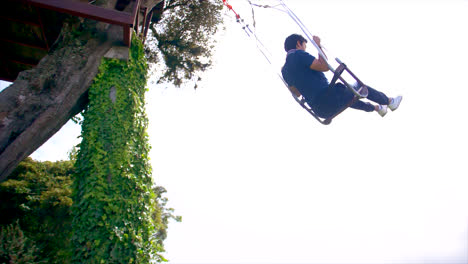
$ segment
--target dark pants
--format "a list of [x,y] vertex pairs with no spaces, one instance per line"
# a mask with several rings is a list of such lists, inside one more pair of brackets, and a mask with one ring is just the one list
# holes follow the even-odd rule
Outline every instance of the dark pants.
[[[348,87],[341,83],[337,83],[331,90],[327,90],[316,99],[315,103],[309,104],[312,108],[316,114],[323,118],[328,118],[334,115],[344,107],[350,103],[354,96],[354,92],[350,91]],[[381,105],[388,105],[389,99],[385,94],[370,87],[368,87],[369,95],[368,93],[367,99]],[[375,110],[374,106],[370,103],[357,100],[354,104],[349,107],[367,112],[371,112]]]

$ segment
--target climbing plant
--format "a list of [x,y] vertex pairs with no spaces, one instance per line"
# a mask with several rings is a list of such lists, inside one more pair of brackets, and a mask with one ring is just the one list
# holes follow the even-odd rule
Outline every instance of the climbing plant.
[[72,242],[74,247],[73,263],[148,263],[152,260],[160,261],[164,259],[157,253],[163,251],[162,244],[157,238],[158,227],[155,220],[158,216],[155,192],[151,176],[151,168],[147,157],[150,149],[146,132],[148,122],[145,113],[144,97],[148,67],[144,55],[144,51],[140,41],[134,36],[128,62],[114,59],[103,59],[99,72],[89,90],[89,104],[83,113],[82,136],[76,163],[77,174],[74,183],[73,205],[72,210],[73,220],[72,224],[73,230]]

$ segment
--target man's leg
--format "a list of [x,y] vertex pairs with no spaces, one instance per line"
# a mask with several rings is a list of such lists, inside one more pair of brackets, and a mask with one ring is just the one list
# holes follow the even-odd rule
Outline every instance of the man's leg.
[[386,106],[393,111],[397,109],[399,106],[402,100],[402,96],[399,96],[391,98],[387,97],[385,94],[370,87],[368,87],[369,94],[368,95],[367,99],[371,101],[375,102],[379,104],[378,108],[378,110],[376,105],[376,110],[383,111],[378,113],[382,115],[386,115],[382,112],[386,113],[386,109],[385,111],[379,109],[382,109],[382,106]]
[[375,102],[381,105],[388,105],[390,102],[389,98],[383,93],[372,88],[368,86],[367,86],[369,93],[367,97],[368,100]]
[[389,99],[385,94],[370,87],[367,87],[369,92],[367,98],[369,100],[378,103],[378,105],[374,105],[368,102],[363,102],[359,100],[351,106],[352,108],[361,110],[369,112],[376,111],[377,111],[379,115],[383,117],[386,115],[387,111],[387,105],[389,105],[392,100]]
[[[332,116],[334,114],[350,103],[354,96],[354,93],[347,87],[338,81],[332,91],[328,91],[323,94],[315,104],[310,104],[314,106],[313,109],[319,116],[324,117]],[[368,86],[369,93],[367,99],[368,99],[381,105],[389,105],[389,98],[385,94],[374,89]],[[351,108],[368,112],[372,112],[381,108],[368,102],[364,102],[359,99],[350,106]]]
[[[348,105],[354,97],[354,94],[350,89],[340,82],[336,84],[334,88],[336,92],[336,98],[339,98],[340,103],[338,103],[342,106]],[[375,110],[375,106],[370,103],[361,101],[362,100],[357,100],[351,105],[350,106],[351,108],[368,112],[371,112]],[[374,89],[368,87],[369,91],[369,93],[368,97],[370,96],[378,100],[384,100],[384,94],[378,94],[381,92],[379,92]]]
[[350,106],[350,107],[354,109],[361,110],[368,112],[371,112],[375,110],[375,106],[370,103],[357,100],[355,103]]

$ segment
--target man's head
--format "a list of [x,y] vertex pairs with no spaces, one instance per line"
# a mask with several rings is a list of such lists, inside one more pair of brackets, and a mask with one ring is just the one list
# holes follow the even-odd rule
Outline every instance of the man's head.
[[307,43],[307,40],[302,36],[298,34],[293,34],[289,36],[288,36],[285,41],[284,46],[285,51],[288,52],[289,50],[296,49],[297,49],[299,44],[299,46],[303,46],[304,43]]

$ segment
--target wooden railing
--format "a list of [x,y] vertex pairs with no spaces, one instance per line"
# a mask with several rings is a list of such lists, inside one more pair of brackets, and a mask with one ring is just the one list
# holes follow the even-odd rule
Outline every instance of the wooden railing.
[[[68,0],[21,0],[35,6],[80,17],[87,18],[111,24],[119,25],[123,27],[123,41],[126,46],[130,46],[132,33],[130,29],[134,28],[138,32],[138,19],[141,0],[134,0],[135,2],[131,13],[101,7],[90,4]],[[144,22],[146,19],[146,7],[144,13],[145,17]],[[145,27],[148,23],[144,23]]]

